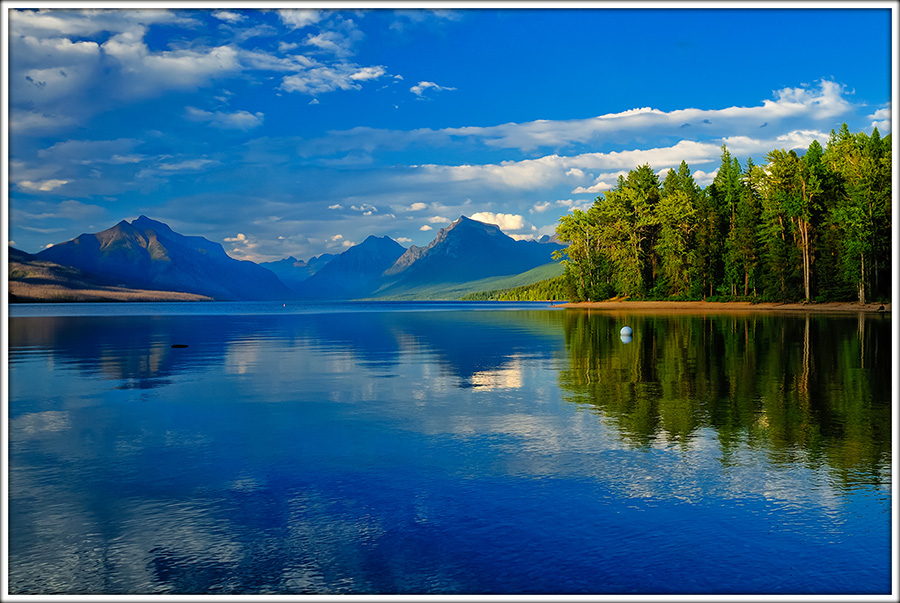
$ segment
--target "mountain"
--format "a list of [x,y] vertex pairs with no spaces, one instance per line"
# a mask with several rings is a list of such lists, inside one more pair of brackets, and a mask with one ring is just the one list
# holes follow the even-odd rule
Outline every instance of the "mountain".
[[552,252],[563,247],[547,239],[542,241],[517,241],[502,232],[498,226],[477,221],[462,216],[449,226],[440,230],[434,240],[426,247],[411,246],[383,275],[382,285],[374,292],[374,297],[391,297],[440,285],[464,283],[492,277],[516,275],[552,262]]
[[330,261],[311,277],[299,285],[299,292],[303,298],[332,299],[351,299],[368,296],[382,284],[382,276],[385,270],[391,267],[406,250],[403,246],[387,236],[381,237],[369,236],[364,242],[350,248]]
[[281,281],[291,289],[295,291],[300,291],[300,284],[316,273],[336,256],[332,254],[321,254],[323,255],[311,257],[308,261],[298,260],[292,256],[282,260],[271,262],[262,262],[259,265],[270,270],[276,274]]
[[9,285],[8,302],[86,302],[109,301],[208,301],[212,298],[188,293],[167,291],[134,289],[118,286],[103,277],[90,275],[72,266],[65,266],[46,260],[42,260],[33,255],[11,247],[9,249],[8,279]]
[[55,245],[35,255],[38,259],[76,268],[91,275],[100,275],[128,288],[179,291],[207,296],[220,300],[267,300],[296,298],[295,294],[282,283],[273,272],[252,262],[236,260],[227,255],[221,245],[197,236],[185,236],[177,233],[164,223],[141,216],[130,223],[124,220],[111,228],[95,234],[83,234],[70,241]]

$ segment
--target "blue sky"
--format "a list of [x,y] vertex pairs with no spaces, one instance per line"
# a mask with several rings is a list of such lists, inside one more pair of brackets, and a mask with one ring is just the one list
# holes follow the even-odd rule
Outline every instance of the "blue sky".
[[517,8],[434,10],[427,4],[400,4],[403,9],[333,10],[223,8],[93,9],[40,10],[11,2],[8,16],[9,164],[9,243],[30,252],[146,214],[180,231],[218,241],[235,258],[263,261],[339,252],[373,234],[390,236],[405,245],[427,245],[437,230],[463,214],[497,224],[517,239],[552,234],[559,215],[589,205],[623,173],[646,162],[661,174],[685,160],[704,187],[714,177],[724,143],[741,162],[763,163],[765,153],[776,148],[803,149],[846,122],[852,130],[891,132],[891,2],[870,4],[863,10],[832,3],[780,10],[769,4],[739,8],[646,8],[636,3],[619,10],[588,4],[571,9]]

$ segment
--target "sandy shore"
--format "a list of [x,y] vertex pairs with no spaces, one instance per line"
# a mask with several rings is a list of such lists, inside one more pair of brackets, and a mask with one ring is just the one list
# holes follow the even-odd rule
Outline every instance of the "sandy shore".
[[585,309],[601,311],[629,311],[704,313],[738,313],[761,312],[835,312],[839,313],[856,312],[870,312],[890,314],[892,304],[860,304],[856,302],[800,303],[767,303],[684,301],[604,301],[600,302],[584,302],[559,304],[559,307],[570,309]]

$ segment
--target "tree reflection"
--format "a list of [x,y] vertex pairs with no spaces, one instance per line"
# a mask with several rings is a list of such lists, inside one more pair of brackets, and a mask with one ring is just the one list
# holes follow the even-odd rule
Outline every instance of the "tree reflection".
[[[592,313],[588,311],[568,311],[563,322],[569,364],[559,374],[565,399],[586,407],[608,419],[629,443],[640,448],[661,440],[687,447],[702,428],[713,428],[722,450],[722,463],[733,463],[736,452],[743,446],[764,450],[774,463],[802,463],[829,468],[842,484],[852,475],[858,481],[862,472],[877,483],[887,482],[891,442],[891,349],[889,317],[873,316],[846,317],[803,315],[669,315]],[[634,328],[633,342],[624,345],[618,335],[624,323]]]

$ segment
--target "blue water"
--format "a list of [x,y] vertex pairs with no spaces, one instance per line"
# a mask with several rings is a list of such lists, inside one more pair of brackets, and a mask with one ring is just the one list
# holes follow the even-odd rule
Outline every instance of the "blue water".
[[[444,594],[891,593],[891,345],[889,317],[716,316],[602,314],[551,309],[547,304],[382,303],[305,305],[201,304],[13,305],[9,326],[9,585],[10,593],[203,594]],[[635,328],[631,343],[618,338],[623,323]]]

